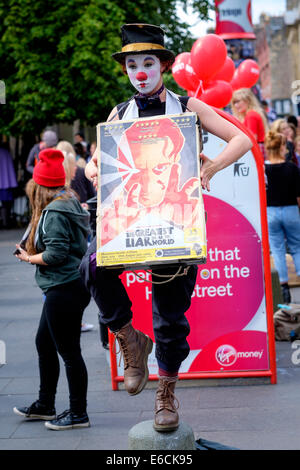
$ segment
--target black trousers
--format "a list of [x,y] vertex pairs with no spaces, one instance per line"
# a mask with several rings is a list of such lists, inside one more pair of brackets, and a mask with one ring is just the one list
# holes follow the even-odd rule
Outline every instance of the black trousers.
[[80,278],[69,283],[59,285],[52,288],[47,291],[39,326],[36,337],[36,344],[39,360],[40,382],[39,401],[44,404],[50,406],[54,406],[57,386],[60,370],[58,354],[62,357],[65,367],[69,390],[70,409],[75,413],[81,413],[86,411],[87,401],[87,387],[88,381],[87,370],[81,354],[80,342],[81,328],[81,324],[83,313],[90,300],[90,295]]
[[[180,364],[189,354],[189,346],[187,340],[190,329],[185,313],[190,306],[192,293],[196,282],[197,272],[197,265],[191,265],[186,276],[178,277],[169,283],[158,285],[152,283],[152,304],[153,324],[156,346],[155,352],[159,367],[167,371],[172,372],[179,370]],[[80,270],[86,286],[90,291],[100,311],[101,322],[107,325],[113,332],[121,328],[132,319],[131,303],[126,290],[119,276],[124,270],[116,269],[96,268],[94,277],[91,272],[89,260],[91,254],[95,252],[95,241],[93,240],[80,266]],[[178,266],[174,267],[156,267],[152,269],[152,273],[173,275],[178,270]]]

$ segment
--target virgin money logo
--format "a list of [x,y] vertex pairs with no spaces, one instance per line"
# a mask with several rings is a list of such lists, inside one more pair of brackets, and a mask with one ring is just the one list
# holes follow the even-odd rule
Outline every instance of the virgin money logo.
[[263,356],[264,350],[248,351],[237,351],[233,346],[229,345],[221,345],[216,351],[215,357],[218,363],[223,366],[230,366],[235,363],[237,359],[257,359],[261,360]]
[[216,351],[216,352],[215,356],[218,363],[223,366],[229,366],[233,365],[236,361],[238,357],[237,352],[233,346],[229,345],[221,345]]

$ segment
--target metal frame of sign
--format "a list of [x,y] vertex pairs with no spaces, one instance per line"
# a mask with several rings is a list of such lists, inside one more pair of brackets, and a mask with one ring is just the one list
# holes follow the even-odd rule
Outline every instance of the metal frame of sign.
[[[271,384],[277,384],[275,339],[273,319],[273,303],[270,256],[266,207],[266,199],[265,180],[263,156],[253,135],[236,119],[232,116],[219,109],[214,108],[217,113],[243,131],[251,140],[253,144],[251,151],[255,160],[257,171],[258,179],[262,241],[265,290],[267,330],[269,361],[269,369],[264,370],[205,372],[179,373],[179,380],[211,379],[262,377],[269,377]],[[115,339],[113,334],[109,332],[110,357],[112,389],[118,391],[118,384],[124,381],[124,377],[118,374],[117,359],[114,345]],[[158,380],[157,375],[149,375],[149,380]]]

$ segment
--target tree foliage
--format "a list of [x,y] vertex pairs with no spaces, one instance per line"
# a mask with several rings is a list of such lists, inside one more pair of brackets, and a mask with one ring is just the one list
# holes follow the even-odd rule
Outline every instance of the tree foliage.
[[203,19],[207,18],[211,0],[192,0],[188,2],[179,0],[68,0],[0,0],[0,80],[5,80],[6,90],[6,105],[1,105],[0,124],[0,133],[19,135],[26,133],[38,134],[48,125],[61,122],[72,123],[76,118],[89,125],[93,125],[105,119],[111,108],[118,102],[122,101],[133,93],[118,64],[111,58],[111,54],[121,49],[120,26],[125,23],[142,22],[160,25],[166,30],[167,46],[177,54],[185,50],[189,50],[193,41],[187,32],[189,27],[178,18],[178,3],[184,7],[188,4],[199,13],[199,18]]

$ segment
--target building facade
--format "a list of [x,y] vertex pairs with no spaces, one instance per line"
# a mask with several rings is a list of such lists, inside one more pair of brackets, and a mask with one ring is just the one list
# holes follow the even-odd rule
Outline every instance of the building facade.
[[262,13],[259,24],[255,26],[256,40],[256,56],[260,69],[260,81],[262,98],[272,103],[276,111],[279,116],[285,116],[294,113],[292,98],[292,89],[294,61],[290,45],[288,43],[288,27],[286,24],[285,16],[279,16],[273,17]]
[[300,115],[300,0],[287,0],[287,9],[284,18],[286,27],[287,35],[287,42],[290,52],[292,60],[291,81],[291,96],[294,113]]

